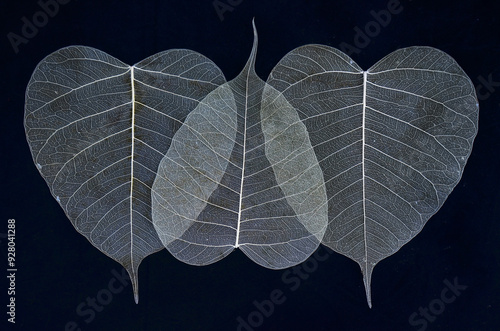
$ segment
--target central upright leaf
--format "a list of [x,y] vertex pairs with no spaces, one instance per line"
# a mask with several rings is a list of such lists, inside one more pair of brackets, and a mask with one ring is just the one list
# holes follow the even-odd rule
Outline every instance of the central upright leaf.
[[255,61],[257,46],[257,35],[254,25],[254,44],[249,60],[241,73],[234,79],[211,92],[189,115],[174,137],[170,148],[160,164],[152,190],[152,211],[153,223],[163,244],[178,260],[195,265],[206,265],[217,261],[228,255],[237,246],[255,262],[268,268],[277,269],[289,267],[302,262],[313,253],[320,243],[326,229],[327,219],[327,207],[326,192],[322,173],[308,137],[307,132],[296,111],[280,93],[260,79],[255,72]]

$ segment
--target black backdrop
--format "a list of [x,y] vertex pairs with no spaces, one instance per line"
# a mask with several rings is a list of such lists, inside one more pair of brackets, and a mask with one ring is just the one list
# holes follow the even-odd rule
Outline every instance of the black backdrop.
[[[0,68],[1,122],[1,180],[0,239],[2,275],[0,285],[1,323],[22,330],[63,330],[76,325],[83,330],[346,330],[500,330],[500,240],[499,140],[500,136],[500,22],[496,2],[478,1],[258,1],[245,0],[195,1],[106,1],[60,0],[58,8],[48,7],[50,15],[39,14],[50,0],[31,1],[3,1],[0,7],[2,34]],[[53,198],[31,159],[23,128],[24,93],[28,80],[37,63],[49,53],[67,45],[86,45],[100,49],[131,65],[157,52],[173,48],[188,48],[206,55],[222,69],[228,80],[236,76],[246,62],[252,43],[251,21],[254,16],[259,33],[259,47],[256,71],[264,80],[274,65],[289,51],[304,44],[317,43],[351,49],[353,59],[365,69],[395,49],[413,45],[426,45],[438,48],[453,56],[471,78],[480,96],[480,129],[462,179],[442,208],[428,223],[420,234],[398,252],[377,265],[372,278],[373,309],[367,307],[360,270],[355,262],[323,248],[300,269],[272,271],[258,266],[237,250],[220,262],[204,267],[194,267],[179,262],[164,250],[145,259],[139,269],[140,303],[135,305],[128,277],[121,279],[122,267],[101,253],[76,231]],[[16,324],[7,323],[7,219],[16,219]],[[24,25],[35,20],[38,30],[22,30]],[[380,11],[389,9],[394,12],[382,22]],[[446,289],[458,285],[456,296]],[[369,35],[364,38],[358,35],[367,29]],[[268,303],[273,297],[276,302],[271,309]]]

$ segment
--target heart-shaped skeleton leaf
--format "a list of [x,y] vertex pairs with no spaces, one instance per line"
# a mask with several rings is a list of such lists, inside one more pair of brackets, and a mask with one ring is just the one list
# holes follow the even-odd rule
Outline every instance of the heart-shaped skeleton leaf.
[[100,250],[128,269],[138,302],[137,270],[143,258],[165,246],[178,260],[195,265],[206,265],[224,258],[236,247],[257,263],[271,269],[285,268],[301,263],[311,255],[321,243],[358,262],[363,273],[368,302],[371,307],[370,280],[375,264],[395,252],[417,234],[433,214],[437,212],[460,179],[477,131],[478,105],[472,82],[454,60],[442,51],[428,47],[412,47],[394,51],[365,72],[344,53],[325,45],[306,45],[293,50],[282,59],[264,83],[254,72],[258,36],[254,27],[254,44],[249,60],[241,73],[229,83],[215,64],[200,54],[187,50],[166,50],[131,67],[96,49],[74,46],[56,51],[40,62],[30,80],[26,94],[25,128],[34,161],[53,194],[77,230]]
[[151,220],[151,189],[159,162],[169,148],[173,136],[191,110],[196,108],[206,95],[226,81],[223,74],[214,63],[199,53],[188,50],[170,50],[156,54],[131,67],[105,53],[89,47],[71,46],[54,52],[41,61],[35,69],[26,91],[25,130],[35,164],[55,197],[76,229],[101,251],[123,265],[129,273],[133,284],[135,300],[138,301],[137,268],[143,258],[163,248]]
[[460,179],[476,135],[479,109],[474,87],[467,75],[450,56],[439,50],[428,47],[411,47],[398,50],[388,55],[365,72],[345,54],[331,47],[320,45],[308,45],[296,49],[287,54],[272,71],[267,82],[279,91],[292,106],[296,108],[307,130],[324,176],[328,199],[328,228],[321,243],[359,263],[363,274],[368,303],[371,308],[370,282],[373,269],[377,262],[392,254],[419,233],[429,218],[437,212]]

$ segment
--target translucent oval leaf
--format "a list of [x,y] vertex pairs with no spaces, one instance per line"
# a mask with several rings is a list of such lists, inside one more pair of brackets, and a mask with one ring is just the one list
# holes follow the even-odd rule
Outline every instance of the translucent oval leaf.
[[323,171],[328,199],[328,228],[322,241],[326,246],[358,262],[363,273],[368,303],[371,307],[370,281],[373,268],[381,260],[397,251],[420,231],[431,216],[437,212],[460,179],[467,159],[471,152],[473,140],[477,132],[478,105],[472,82],[454,60],[442,51],[428,47],[412,47],[394,51],[365,72],[345,54],[328,46],[318,45],[307,45],[294,50],[287,54],[273,70],[267,82],[279,91],[298,112],[309,133],[310,140]]
[[26,91],[25,130],[35,164],[48,185],[52,194],[61,206],[76,229],[101,251],[123,265],[131,277],[136,303],[138,299],[137,270],[142,259],[163,247],[152,224],[151,217],[151,189],[158,165],[170,146],[171,139],[187,115],[207,94],[225,82],[223,75],[215,64],[200,54],[187,50],[170,50],[156,54],[131,67],[105,53],[89,47],[71,46],[52,53],[39,63],[33,74]]
[[160,164],[152,191],[153,222],[164,245],[177,258],[192,265],[205,265],[220,260],[237,247],[258,264],[273,269],[284,268],[300,263],[313,253],[320,243],[326,228],[327,206],[323,177],[306,131],[295,110],[279,92],[264,83],[256,74],[254,69],[257,43],[257,37],[254,25],[254,44],[249,60],[240,75],[209,94],[188,117],[173,139],[172,146]]

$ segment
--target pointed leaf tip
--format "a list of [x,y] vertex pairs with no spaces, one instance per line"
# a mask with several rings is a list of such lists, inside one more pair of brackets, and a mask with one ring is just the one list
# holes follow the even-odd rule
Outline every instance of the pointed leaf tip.
[[365,280],[365,289],[367,301],[368,305],[370,309],[372,308],[371,291],[370,285],[370,281],[368,281],[368,284]]
[[371,278],[373,270],[375,264],[360,264],[363,277],[363,282],[365,287],[366,297],[369,308],[372,308],[371,289]]
[[256,28],[255,22],[256,21],[252,20],[252,24],[254,37],[254,41],[253,44],[252,53],[256,52],[257,47],[258,43],[258,36]]
[[135,271],[132,269],[126,269],[130,278],[131,283],[133,292],[134,298],[135,303],[138,304],[139,299],[138,288],[138,271],[136,268]]
[[254,20],[252,20],[253,32],[254,37],[252,49],[250,55],[244,68],[242,72],[248,70],[249,70],[254,73],[255,73],[255,62],[258,44],[258,37],[256,28]]

